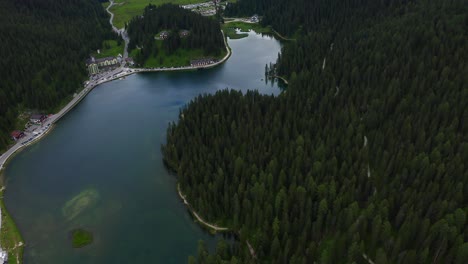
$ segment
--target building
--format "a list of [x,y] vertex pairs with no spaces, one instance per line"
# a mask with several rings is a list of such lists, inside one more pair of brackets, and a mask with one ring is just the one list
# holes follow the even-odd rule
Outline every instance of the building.
[[192,67],[196,67],[209,65],[215,63],[217,60],[210,58],[203,58],[201,59],[191,60],[190,64]]
[[188,30],[182,30],[179,32],[179,36],[182,38],[187,37],[190,33],[190,31]]
[[94,57],[90,57],[86,62],[86,63],[88,70],[89,74],[92,75],[99,73],[99,71],[97,63],[95,61]]
[[32,114],[30,118],[30,122],[31,122],[35,124],[39,124],[43,122],[47,117],[45,115],[41,114]]
[[257,16],[256,14],[252,16],[250,20],[250,21],[254,23],[258,23],[259,22],[259,18],[258,15]]
[[160,31],[159,38],[163,40],[164,40],[168,38],[170,33],[167,31],[162,31],[161,33]]
[[0,264],[4,264],[8,263],[8,253],[2,249],[0,247]]
[[22,131],[16,130],[11,133],[11,137],[16,141],[21,138],[25,136],[24,132]]
[[123,56],[120,54],[116,57],[118,64],[121,64],[123,61]]
[[134,65],[134,61],[133,58],[129,57],[125,59],[126,64],[130,66],[133,66]]
[[99,70],[101,70],[105,68],[110,68],[118,66],[118,61],[116,57],[106,57],[104,58],[96,59],[95,62],[97,63]]
[[[98,73],[104,70],[107,70],[120,66],[119,57],[108,57],[97,59],[93,57],[92,57],[86,61],[87,65],[90,75],[93,75]],[[121,60],[121,56],[119,53],[120,57],[120,62]]]

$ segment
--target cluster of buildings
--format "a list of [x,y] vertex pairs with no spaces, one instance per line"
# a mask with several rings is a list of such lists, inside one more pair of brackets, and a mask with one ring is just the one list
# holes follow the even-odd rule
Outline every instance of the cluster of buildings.
[[89,74],[92,75],[97,74],[101,72],[111,70],[116,68],[120,66],[123,60],[121,55],[120,54],[116,57],[108,57],[96,59],[93,57],[89,58],[86,62],[86,65],[88,69]]
[[[155,38],[155,39],[164,40],[168,38],[171,33],[172,32],[166,31],[161,31]],[[179,32],[179,36],[182,38],[189,36],[190,32],[189,30],[180,30]]]
[[[47,116],[42,114],[32,114],[30,117],[29,121],[31,124],[40,125],[47,119]],[[16,141],[24,137],[25,135],[24,131],[18,130],[14,130],[11,134],[12,139]],[[2,263],[0,260],[0,264]]]
[[190,10],[194,12],[196,12],[204,16],[212,16],[216,14],[216,8],[219,7],[224,10],[226,8],[227,2],[228,1],[221,3],[221,1],[219,0],[214,0],[202,3],[185,5],[181,5],[182,8]]
[[204,58],[200,59],[192,60],[191,59],[190,66],[195,67],[204,66],[212,64],[217,62],[217,60],[212,58]]
[[30,122],[34,124],[40,124],[45,120],[47,119],[47,116],[42,114],[32,114],[30,118]]

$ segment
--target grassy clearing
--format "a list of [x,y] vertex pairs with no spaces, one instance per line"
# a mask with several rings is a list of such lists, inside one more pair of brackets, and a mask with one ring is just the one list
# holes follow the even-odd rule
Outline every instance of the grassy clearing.
[[17,119],[16,121],[15,128],[19,130],[24,130],[26,125],[29,121],[29,116],[25,115],[20,115]]
[[93,53],[94,58],[102,58],[112,56],[116,56],[120,54],[123,54],[124,46],[124,42],[122,41],[119,46],[117,40],[105,40],[102,45],[101,49],[100,50],[100,54],[97,54],[97,52]]
[[227,27],[223,25],[223,27],[222,27],[225,34],[225,35],[231,39],[239,39],[243,38],[248,37],[248,34],[246,33],[237,33],[235,28],[227,26]]
[[[203,50],[199,49],[195,49],[189,50],[180,48],[170,55],[165,52],[164,48],[162,48],[162,40],[157,40],[158,53],[155,57],[153,53],[149,58],[148,58],[143,66],[146,68],[153,68],[164,67],[168,68],[173,67],[189,66],[191,60],[203,58],[210,57],[218,59],[222,59],[226,54],[226,50],[224,48],[219,56],[204,55]],[[135,48],[130,54],[131,57],[135,57],[139,50]]]
[[23,244],[23,240],[20,233],[13,220],[9,214],[6,210],[3,200],[3,191],[1,191],[0,205],[2,212],[2,224],[0,232],[1,233],[0,240],[0,244],[4,250],[8,251],[9,263],[23,263],[23,252],[24,248]]
[[114,25],[118,28],[123,28],[126,22],[130,21],[134,17],[142,14],[144,9],[148,4],[159,5],[167,3],[170,3],[178,5],[182,5],[198,3],[206,2],[209,0],[116,0],[114,6],[110,10],[114,15]]
[[243,38],[248,36],[248,34],[244,33],[237,34],[235,30],[237,28],[241,30],[241,32],[247,32],[251,30],[255,31],[256,33],[271,34],[273,33],[270,27],[264,27],[257,23],[248,23],[236,21],[236,22],[223,23],[222,28],[226,35],[227,36],[232,39],[238,39]]

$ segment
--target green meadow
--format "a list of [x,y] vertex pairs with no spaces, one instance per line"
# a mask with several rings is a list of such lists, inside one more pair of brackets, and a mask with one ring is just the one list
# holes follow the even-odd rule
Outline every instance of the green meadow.
[[[222,25],[222,28],[226,35],[228,37],[232,39],[238,39],[243,38],[248,36],[247,32],[251,30],[255,31],[257,33],[262,33],[266,34],[268,33],[272,33],[272,30],[268,27],[264,27],[257,23],[251,23],[241,22],[235,21],[237,22],[227,22]],[[237,28],[241,30],[242,31],[238,34],[236,31]]]
[[114,19],[113,24],[118,28],[123,28],[126,22],[130,21],[134,17],[142,14],[145,7],[150,4],[157,5],[161,5],[166,3],[170,3],[178,5],[184,5],[198,3],[206,2],[209,0],[115,0],[115,5],[109,9],[114,15]]

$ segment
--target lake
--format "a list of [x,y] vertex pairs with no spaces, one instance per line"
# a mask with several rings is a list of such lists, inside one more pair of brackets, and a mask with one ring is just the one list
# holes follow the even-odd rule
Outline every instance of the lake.
[[[98,86],[78,105],[59,121],[55,127],[44,139],[20,152],[12,159],[5,171],[7,189],[4,197],[7,208],[16,222],[25,240],[25,263],[186,263],[189,255],[196,255],[198,240],[205,240],[212,249],[221,235],[214,236],[205,231],[194,221],[176,192],[176,176],[169,173],[163,165],[160,147],[164,143],[168,122],[177,121],[179,109],[199,94],[216,92],[221,89],[229,88],[241,90],[256,89],[265,94],[280,94],[280,89],[276,83],[266,83],[264,79],[265,65],[276,61],[281,44],[273,38],[252,33],[246,38],[228,41],[233,53],[227,62],[213,69],[185,72],[136,74]],[[70,231],[75,228],[83,228],[93,232],[95,241],[82,249],[73,249],[70,240]]]

